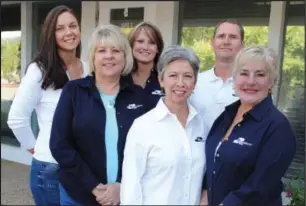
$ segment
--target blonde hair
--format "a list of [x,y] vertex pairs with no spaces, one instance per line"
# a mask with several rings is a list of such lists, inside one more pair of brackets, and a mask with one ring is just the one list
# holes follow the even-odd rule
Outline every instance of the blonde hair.
[[276,66],[277,59],[277,55],[276,53],[273,49],[262,46],[250,46],[244,48],[240,50],[236,56],[233,67],[233,76],[234,78],[247,62],[254,60],[258,60],[263,62],[265,65],[269,75],[271,83],[272,83],[273,87],[277,80],[278,74]]
[[129,42],[126,36],[121,30],[119,27],[111,24],[107,24],[109,25],[100,25],[96,27],[92,34],[88,47],[89,47],[89,52],[88,61],[89,69],[90,73],[94,71],[95,71],[94,63],[94,59],[96,48],[99,43],[101,43],[114,46],[119,48],[122,49],[125,55],[125,63],[124,68],[122,72],[122,75],[127,75],[132,71],[133,67],[133,59],[132,50],[130,46]]

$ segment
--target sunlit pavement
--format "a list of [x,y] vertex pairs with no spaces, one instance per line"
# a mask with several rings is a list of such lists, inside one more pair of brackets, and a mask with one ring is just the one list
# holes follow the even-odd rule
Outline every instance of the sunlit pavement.
[[[29,166],[1,159],[1,205],[5,204],[6,205],[34,205],[33,199],[29,189],[28,183],[29,179]],[[285,196],[285,193],[282,193],[283,205],[289,205],[290,199]]]
[[34,202],[31,195],[28,184],[29,180],[29,166],[1,159],[1,205],[34,205]]

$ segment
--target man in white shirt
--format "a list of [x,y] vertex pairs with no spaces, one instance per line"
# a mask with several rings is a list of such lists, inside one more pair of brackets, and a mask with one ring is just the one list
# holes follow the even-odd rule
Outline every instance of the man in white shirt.
[[223,112],[225,107],[239,99],[235,94],[233,87],[232,72],[232,64],[236,55],[244,45],[244,30],[241,24],[238,21],[229,19],[221,21],[216,25],[211,43],[215,56],[215,65],[209,70],[198,74],[198,80],[194,92],[190,98],[191,103],[195,106],[198,111],[202,113],[206,125],[208,130],[209,131],[217,117]]

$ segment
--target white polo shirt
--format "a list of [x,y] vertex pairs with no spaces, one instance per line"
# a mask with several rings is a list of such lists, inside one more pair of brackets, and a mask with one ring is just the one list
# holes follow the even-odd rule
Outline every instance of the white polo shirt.
[[120,200],[122,205],[199,205],[201,196],[203,175],[205,171],[205,149],[206,133],[202,118],[198,114],[194,108],[189,103],[189,113],[185,129],[179,122],[175,114],[171,113],[161,98],[155,108],[135,120],[128,133],[125,148],[122,175]]
[[238,98],[235,94],[233,87],[233,79],[232,77],[228,79],[224,82],[221,78],[215,75],[214,68],[207,71],[199,73],[196,86],[194,91],[190,98],[190,101],[195,108],[203,115],[203,119],[208,130],[210,129],[216,119],[224,110],[226,106],[238,100]]

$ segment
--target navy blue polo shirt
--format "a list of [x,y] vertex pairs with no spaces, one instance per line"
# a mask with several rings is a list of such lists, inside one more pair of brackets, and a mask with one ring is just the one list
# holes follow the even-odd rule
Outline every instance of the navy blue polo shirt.
[[[155,68],[153,68],[149,77],[146,82],[145,86],[143,89],[149,96],[150,102],[154,103],[154,105],[155,107],[158,101],[159,101],[160,97],[164,96],[164,94],[160,86],[160,84],[158,80],[158,74]],[[132,76],[132,74],[131,74],[126,77],[129,81],[134,82]]]
[[209,204],[216,205],[222,203],[226,205],[282,205],[281,198],[281,193],[283,189],[283,185],[281,179],[287,170],[291,162],[296,151],[296,140],[292,129],[287,118],[273,105],[271,96],[270,95],[243,116],[243,120],[234,127],[227,140],[222,143],[216,152],[216,147],[223,138],[227,130],[230,126],[238,110],[240,104],[240,100],[226,107],[224,111],[215,121],[210,131],[206,141],[206,159],[207,163],[206,184],[204,187],[208,190],[208,198]]
[[[84,205],[99,205],[91,191],[100,183],[107,184],[106,153],[105,134],[106,112],[98,90],[95,84],[95,80],[94,76],[89,76],[83,79],[74,80],[67,83],[64,87],[54,115],[50,143],[50,148],[53,156],[58,162],[60,166],[60,182],[72,199]],[[134,119],[140,116],[152,108],[145,93],[141,87],[127,82],[123,77],[120,81],[120,89],[116,98],[114,108],[115,106],[118,129],[118,142],[117,146],[118,158],[118,167],[117,182],[121,181],[121,174],[123,158],[123,154],[127,133]]]

